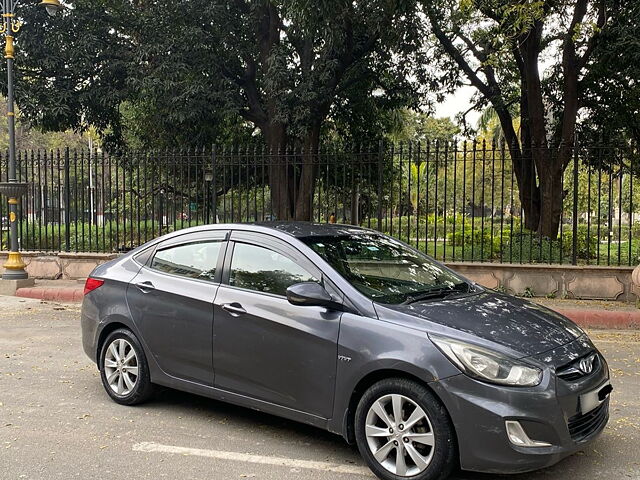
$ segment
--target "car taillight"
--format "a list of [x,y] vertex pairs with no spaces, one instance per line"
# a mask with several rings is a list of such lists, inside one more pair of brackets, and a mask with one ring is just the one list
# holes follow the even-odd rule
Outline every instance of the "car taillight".
[[92,291],[98,288],[104,284],[104,281],[102,280],[97,279],[93,278],[87,278],[84,289],[84,293],[82,294],[86,295]]

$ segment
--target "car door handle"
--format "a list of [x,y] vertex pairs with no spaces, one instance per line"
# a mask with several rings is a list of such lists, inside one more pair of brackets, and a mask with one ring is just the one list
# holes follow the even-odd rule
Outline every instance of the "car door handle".
[[221,308],[229,313],[234,316],[238,316],[246,313],[246,311],[239,303],[235,302],[233,303],[229,303],[223,304],[222,303]]
[[143,293],[148,293],[156,289],[151,281],[140,282],[134,285]]

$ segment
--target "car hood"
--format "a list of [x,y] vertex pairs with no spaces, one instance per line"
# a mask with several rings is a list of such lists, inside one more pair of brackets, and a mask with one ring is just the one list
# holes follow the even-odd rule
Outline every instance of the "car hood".
[[575,324],[565,317],[545,307],[506,295],[490,291],[443,300],[419,302],[407,305],[385,305],[386,315],[378,308],[381,318],[393,313],[388,310],[402,314],[405,324],[411,315],[413,327],[427,327],[430,322],[461,331],[504,346],[525,356],[536,355],[569,343],[580,337],[583,333]]

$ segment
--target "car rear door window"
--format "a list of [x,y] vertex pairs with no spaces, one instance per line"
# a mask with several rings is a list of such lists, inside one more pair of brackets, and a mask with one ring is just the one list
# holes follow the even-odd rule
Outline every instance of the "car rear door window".
[[315,277],[288,257],[267,248],[243,243],[236,243],[231,263],[229,284],[236,287],[261,292],[285,296],[287,288],[293,284],[310,281],[319,282]]
[[221,247],[224,242],[218,241],[207,241],[194,243],[178,245],[157,251],[151,263],[151,268],[167,273],[180,276],[208,281],[214,281],[217,263]]

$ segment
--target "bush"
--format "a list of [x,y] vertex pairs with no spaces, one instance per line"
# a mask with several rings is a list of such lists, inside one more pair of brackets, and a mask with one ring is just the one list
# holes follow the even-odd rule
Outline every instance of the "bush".
[[[507,243],[503,252],[503,261],[517,263],[572,263],[573,231],[564,231],[561,238],[554,240],[545,237],[541,238],[537,233],[528,232],[516,233],[511,238],[507,238]],[[577,260],[588,260],[596,258],[599,244],[598,237],[592,233],[588,236],[586,226],[578,225]]]
[[[596,258],[599,246],[599,240],[597,234],[591,230],[587,236],[587,225],[578,225],[577,238],[577,259],[587,260]],[[573,246],[573,230],[568,231],[564,231],[562,235],[563,250],[570,252],[572,252]]]
[[550,240],[530,232],[519,232],[514,234],[511,238],[507,237],[502,259],[504,262],[517,263],[571,263],[571,251],[564,248],[560,248],[561,242],[558,240]]
[[[91,225],[87,223],[72,223],[69,228],[69,244],[67,245],[66,225],[62,224],[55,224],[39,225],[35,223],[22,222],[21,249],[35,251],[42,250],[51,251],[106,252],[110,253],[133,248],[147,241],[174,230],[173,224],[163,226],[162,232],[157,221],[152,222],[148,220],[139,222],[118,222],[112,221],[106,222],[102,225]],[[8,232],[4,231],[1,239],[3,248],[8,247]],[[177,222],[176,229],[189,227],[188,223]],[[192,226],[197,225],[193,221]]]
[[465,225],[462,230],[447,234],[447,240],[449,244],[456,247],[456,259],[467,260],[490,260],[499,258],[501,251],[500,237],[499,233],[492,236],[490,228],[489,230],[475,229],[473,231],[470,225]]

